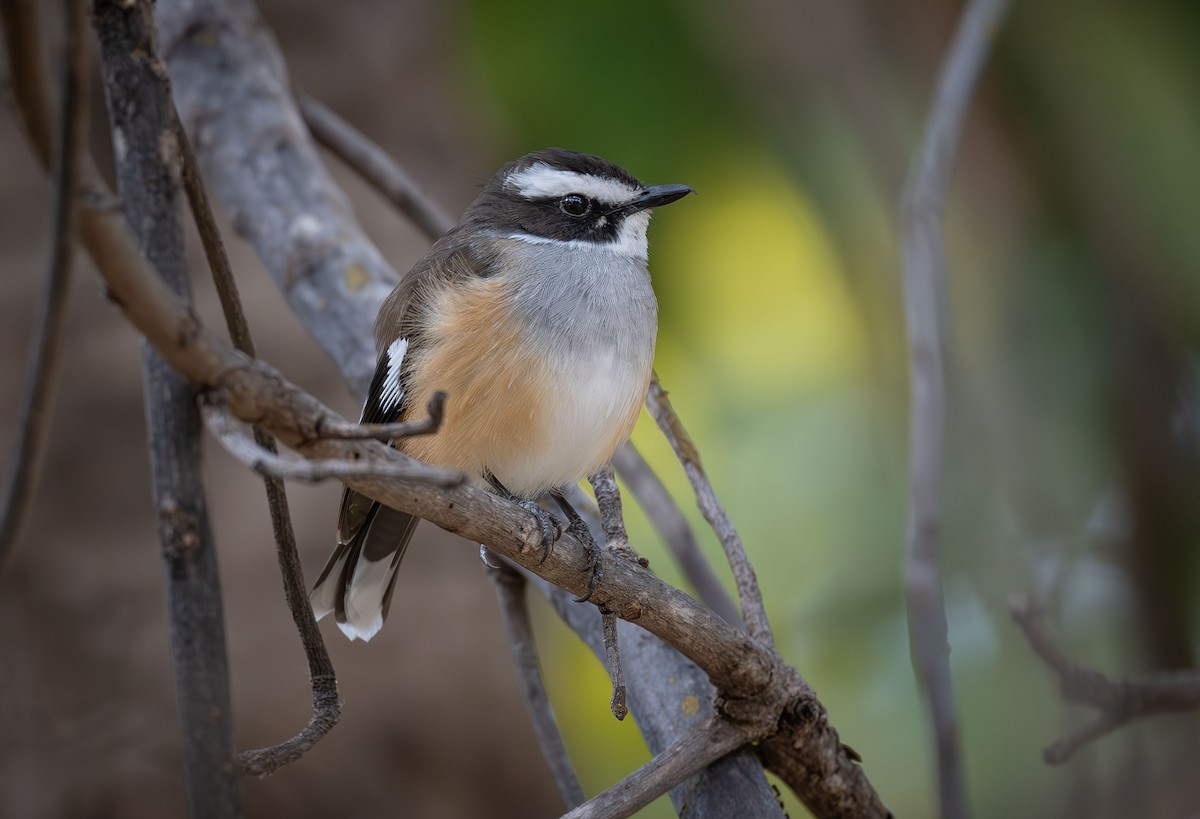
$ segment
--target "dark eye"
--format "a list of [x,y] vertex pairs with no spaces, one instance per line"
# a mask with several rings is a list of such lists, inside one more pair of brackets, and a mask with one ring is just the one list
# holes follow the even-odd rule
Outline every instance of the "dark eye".
[[575,194],[568,194],[560,199],[559,204],[560,210],[564,213],[576,217],[585,216],[590,210],[592,205],[591,200],[581,195]]

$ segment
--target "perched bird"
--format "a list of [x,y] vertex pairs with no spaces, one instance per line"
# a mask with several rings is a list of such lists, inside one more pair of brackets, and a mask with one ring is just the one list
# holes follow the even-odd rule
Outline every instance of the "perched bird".
[[[647,229],[652,209],[678,200],[693,190],[685,185],[645,185],[621,167],[599,157],[555,148],[528,154],[502,168],[486,183],[457,226],[436,242],[386,299],[374,324],[379,358],[362,414],[362,423],[389,423],[420,415],[435,391],[447,393],[444,422],[436,435],[394,441],[404,452],[426,463],[460,470],[538,515],[547,550],[557,534],[553,519],[533,501],[550,491],[582,537],[587,532],[561,491],[605,464],[630,434],[648,389],[657,332],[657,304],[647,269]],[[347,489],[341,501],[337,545],[310,596],[318,620],[332,611],[347,637],[368,640],[379,631],[387,614],[399,564],[418,519]]]

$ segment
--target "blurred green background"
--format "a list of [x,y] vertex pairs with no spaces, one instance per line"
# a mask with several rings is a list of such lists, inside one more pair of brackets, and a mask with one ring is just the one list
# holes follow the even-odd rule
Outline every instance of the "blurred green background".
[[[907,394],[896,225],[900,187],[959,6],[953,3],[616,2],[581,8],[530,1],[467,4],[460,47],[466,88],[497,161],[536,145],[564,145],[613,157],[650,181],[691,183],[700,196],[656,215],[651,266],[663,313],[657,366],[751,552],[784,655],[816,686],[843,738],[862,754],[867,772],[898,816],[935,813],[929,734],[910,666],[900,569],[905,515]],[[1007,597],[1024,592],[1046,600],[1074,656],[1118,674],[1195,664],[1196,628],[1195,344],[1200,306],[1200,56],[1196,5],[1017,2],[973,106],[949,204],[950,411],[944,540],[945,589],[970,792],[979,816],[1171,815],[1200,801],[1176,779],[1197,760],[1197,722],[1184,718],[1139,726],[1088,748],[1065,770],[1043,766],[1039,749],[1084,716],[1060,706],[1054,685],[1006,616]],[[615,780],[646,752],[604,712],[604,675],[577,683],[586,652],[546,620],[557,650],[546,659],[590,790]],[[634,436],[681,499],[688,487],[648,417]],[[643,519],[632,528],[658,572],[679,581]],[[715,539],[704,532],[711,557],[722,565]]]
[[[662,309],[657,368],[754,560],[782,653],[816,688],[838,730],[897,817],[935,815],[930,733],[910,665],[902,583],[908,423],[907,368],[896,229],[900,190],[960,6],[949,1],[785,0],[572,3],[262,0],[295,80],[373,137],[455,214],[500,163],[550,144],[605,155],[650,183],[690,183],[699,193],[654,217],[650,266]],[[1041,748],[1091,715],[1067,705],[1006,614],[1013,593],[1042,599],[1071,657],[1119,677],[1197,665],[1200,397],[1200,6],[1181,0],[1147,3],[1014,3],[971,109],[948,204],[948,414],[943,550],[952,660],[969,788],[976,816],[1186,816],[1200,811],[1200,726],[1193,715],[1148,720],[1095,743],[1062,769],[1043,765]],[[161,589],[147,485],[135,339],[83,271],[76,286],[56,427],[24,548],[0,582],[0,813],[25,816],[176,816],[182,808]],[[425,527],[405,564],[388,628],[367,647],[326,628],[347,705],[342,725],[303,762],[244,789],[251,815],[551,816],[558,803],[524,717],[489,589],[473,552]],[[239,746],[276,742],[297,728],[308,707],[301,660],[279,593],[260,490],[253,476],[213,451],[208,468],[225,586]],[[7,373],[0,395],[0,451],[11,451],[24,352],[47,236],[49,197],[10,116],[0,118],[0,254],[13,275],[0,279],[0,333]],[[609,716],[607,676],[541,603],[534,607],[556,711],[589,795],[605,788],[649,756],[633,724]],[[249,250],[227,230],[261,355],[350,416],[360,403],[290,314]],[[424,254],[428,243],[334,161],[330,163],[369,232],[400,272]],[[318,570],[331,547],[337,486],[291,489],[305,566]],[[719,547],[693,510],[685,478],[646,417],[634,437],[692,517],[706,550],[728,582]],[[675,584],[682,581],[633,503],[626,503],[632,536],[655,570]],[[201,313],[215,323],[218,315],[195,240],[190,245]],[[105,434],[72,422],[82,406]],[[664,799],[643,815],[670,815]]]

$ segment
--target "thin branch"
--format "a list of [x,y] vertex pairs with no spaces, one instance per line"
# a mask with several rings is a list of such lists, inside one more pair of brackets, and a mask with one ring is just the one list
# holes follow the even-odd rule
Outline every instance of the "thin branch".
[[9,470],[9,482],[0,517],[0,570],[14,551],[35,488],[50,423],[62,339],[78,218],[76,192],[86,139],[88,118],[86,20],[82,2],[66,0],[65,24],[66,30],[61,63],[59,101],[53,156],[54,195],[51,248],[43,293],[39,306],[31,348],[16,447]]
[[401,212],[407,215],[428,238],[436,240],[452,228],[456,222],[409,177],[407,173],[380,148],[351,125],[313,97],[299,91],[296,95],[296,101],[307,125],[317,141],[340,159],[386,198]]
[[394,441],[400,439],[436,433],[440,428],[443,421],[446,396],[445,391],[436,391],[427,404],[427,417],[416,421],[381,424],[349,424],[336,422],[331,419],[320,426],[318,433],[323,438],[351,440],[371,439],[382,441]]
[[[630,546],[623,518],[620,491],[611,465],[606,465],[588,478],[595,493],[607,549],[612,553],[644,567],[649,565],[649,561],[638,555]],[[610,700],[610,710],[618,720],[623,720],[628,713],[626,702],[627,695],[619,648],[615,613],[609,609],[602,609],[602,619],[606,661],[612,684],[612,694]]]
[[[200,466],[201,452],[200,427],[194,389],[151,344],[143,344],[149,446],[167,593],[170,642],[190,815],[233,818],[242,814],[233,754],[231,697],[219,573]],[[115,156],[122,203],[144,255],[158,272],[154,281],[187,305],[190,287],[184,248],[178,169],[173,144],[173,119],[170,96],[161,79],[165,68],[153,56],[152,3],[109,0],[95,3],[93,20],[100,45],[102,71],[114,139],[125,147]],[[88,218],[81,217],[84,236]]]
[[202,407],[203,416],[209,429],[230,455],[261,475],[277,478],[313,482],[334,479],[345,481],[363,477],[395,478],[425,482],[433,486],[448,487],[458,486],[466,482],[463,473],[448,469],[429,466],[412,460],[402,463],[383,463],[373,460],[329,459],[302,460],[278,455],[272,448],[265,447],[247,432],[226,407],[212,400],[207,400]]
[[615,612],[610,609],[601,608],[606,661],[612,685],[612,694],[610,700],[610,711],[618,721],[622,721],[628,714],[628,708],[626,703],[627,693],[620,656]]
[[565,815],[562,819],[621,819],[632,815],[694,774],[742,745],[745,740],[741,731],[723,720],[717,720],[682,737],[633,773]]
[[930,113],[922,145],[914,157],[901,205],[904,287],[912,385],[911,410],[910,502],[905,567],[909,627],[917,678],[927,700],[936,743],[941,815],[949,819],[960,819],[970,815],[954,704],[939,554],[941,470],[944,432],[945,401],[941,304],[945,297],[946,268],[943,235],[945,198],[966,111],[991,42],[1010,0],[972,0],[964,11],[939,78],[935,101]]
[[572,765],[554,715],[540,670],[534,636],[525,599],[526,582],[523,576],[502,560],[496,564],[485,564],[487,574],[495,586],[511,649],[514,665],[542,752],[568,810],[584,803],[585,795]]
[[[340,720],[341,706],[335,671],[309,603],[284,483],[280,478],[264,474],[263,479],[286,602],[301,640],[309,672],[312,712],[308,723],[294,737],[270,747],[242,752],[237,759],[241,775],[265,776],[301,757],[327,734]],[[250,356],[255,355],[254,345],[228,257],[208,199],[188,137],[173,109],[172,115],[182,169],[184,187],[223,310],[227,327],[235,347]],[[274,439],[256,426],[253,433],[255,444],[270,454],[278,454]]]
[[647,407],[678,458],[691,484],[701,512],[720,540],[733,574],[744,621],[748,632],[752,638],[768,645],[773,644],[773,637],[754,568],[746,553],[740,537],[719,500],[701,464],[698,450],[671,405],[668,396],[655,374],[652,378],[646,402]]
[[632,443],[627,443],[616,451],[613,460],[613,465],[639,505],[657,531],[699,599],[725,620],[734,625],[741,625],[741,620],[734,602],[703,553],[686,517],[659,478]]
[[1176,713],[1200,709],[1200,671],[1163,672],[1134,680],[1115,681],[1095,670],[1081,666],[1069,660],[1048,633],[1041,609],[1020,597],[1010,601],[1010,613],[1035,652],[1057,676],[1062,694],[1067,701],[1087,706],[1098,712],[1095,719],[1049,745],[1042,756],[1049,765],[1064,764],[1083,746],[1135,720],[1165,713]]
[[620,490],[611,464],[606,464],[588,479],[595,493],[600,514],[607,548],[620,556],[633,561],[644,567],[649,567],[649,561],[637,553],[630,544],[624,521]]

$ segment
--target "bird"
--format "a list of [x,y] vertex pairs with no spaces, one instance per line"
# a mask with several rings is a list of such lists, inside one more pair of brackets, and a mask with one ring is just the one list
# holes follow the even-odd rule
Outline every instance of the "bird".
[[[597,550],[586,526],[566,501],[563,490],[602,467],[630,436],[649,387],[657,333],[657,302],[649,274],[647,230],[652,210],[695,192],[687,184],[645,185],[623,168],[599,156],[551,147],[508,162],[489,178],[456,226],[436,241],[383,302],[374,326],[378,357],[360,423],[387,423],[413,419],[437,392],[445,392],[444,420],[436,434],[393,441],[392,445],[422,462],[457,470],[538,516],[546,555],[562,527],[536,503],[549,492],[571,521],[570,529]],[[419,519],[347,488],[341,499],[337,544],[309,597],[317,620],[332,613],[347,638],[369,640],[381,630],[390,606],[398,568]]]

